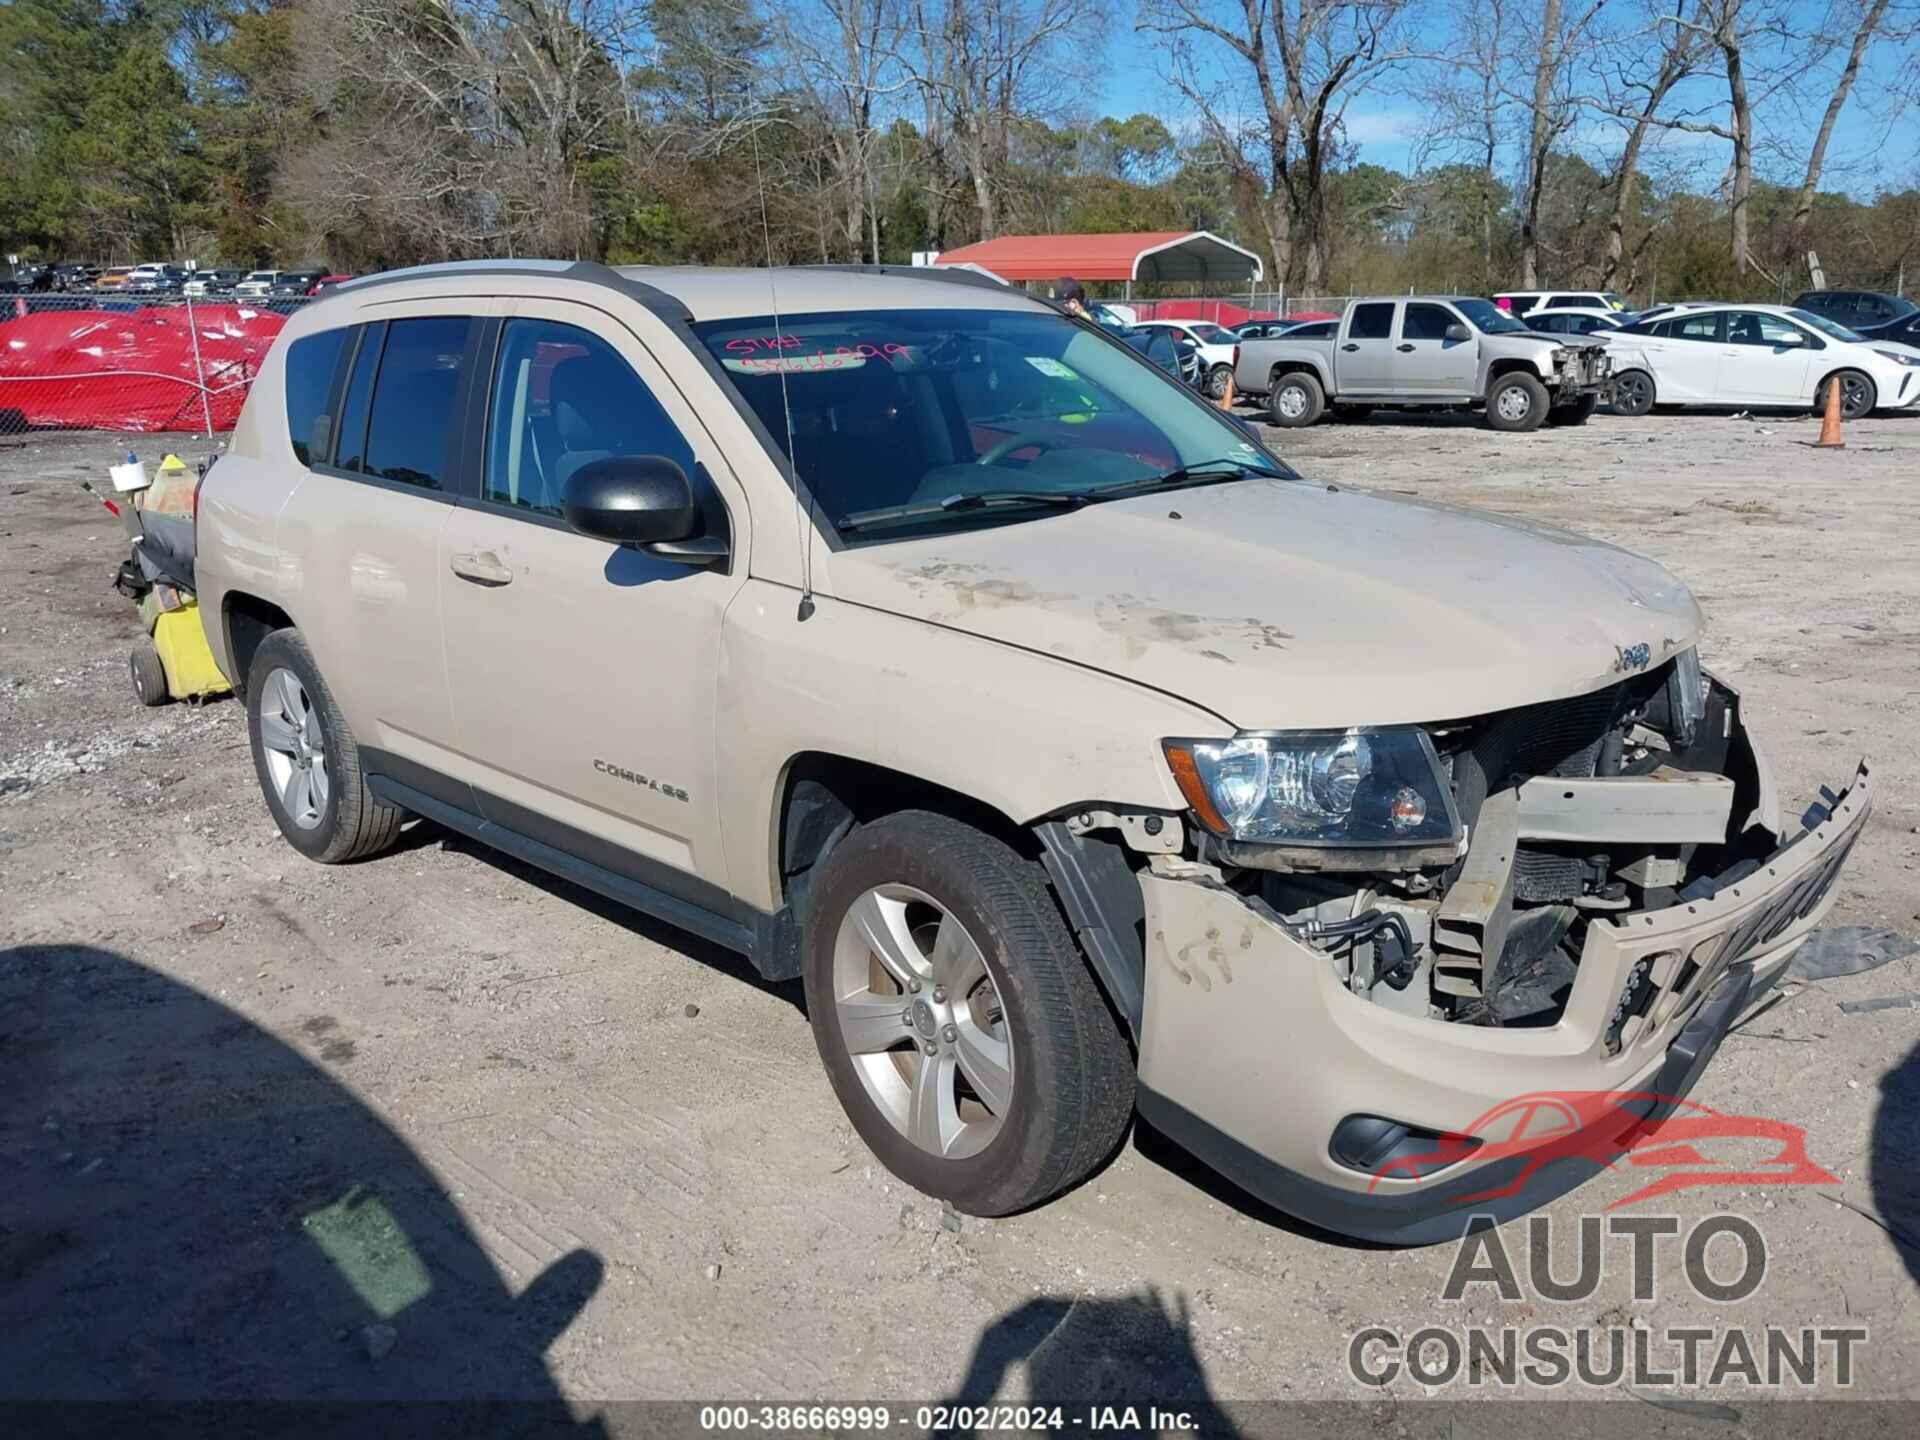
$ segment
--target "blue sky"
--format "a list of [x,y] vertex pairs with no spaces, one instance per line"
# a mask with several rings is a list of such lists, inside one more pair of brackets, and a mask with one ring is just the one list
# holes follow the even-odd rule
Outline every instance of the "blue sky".
[[[1830,143],[1822,187],[1868,198],[1878,189],[1920,186],[1920,107],[1897,108],[1889,100],[1888,78],[1903,64],[1911,70],[1914,51],[1884,40],[1868,58]],[[1843,57],[1835,57],[1809,77],[1799,98],[1781,95],[1756,103],[1756,172],[1764,179],[1799,183],[1813,135]],[[1116,33],[1107,56],[1105,79],[1098,103],[1103,113],[1123,117],[1143,111],[1157,114],[1177,127],[1186,114],[1184,99],[1159,77],[1165,49],[1160,37],[1134,34],[1129,27]],[[1425,127],[1420,104],[1408,95],[1385,92],[1356,101],[1347,113],[1347,128],[1362,160],[1397,170],[1408,169]],[[1653,141],[1648,163],[1689,173],[1696,189],[1715,184],[1728,160],[1728,143],[1715,137],[1666,132]],[[1601,165],[1618,147],[1618,129],[1599,116],[1578,129],[1573,146]],[[1688,106],[1721,106],[1712,119],[1724,119],[1723,80],[1702,76],[1682,88]],[[1749,68],[1761,69],[1778,57],[1757,53]]]

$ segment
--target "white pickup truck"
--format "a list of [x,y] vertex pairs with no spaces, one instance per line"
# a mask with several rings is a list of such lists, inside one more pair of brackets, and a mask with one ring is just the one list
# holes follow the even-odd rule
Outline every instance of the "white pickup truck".
[[1283,338],[1243,342],[1234,379],[1241,393],[1268,396],[1272,424],[1293,428],[1313,424],[1330,408],[1338,418],[1359,419],[1378,407],[1482,410],[1495,430],[1529,431],[1544,423],[1583,425],[1611,387],[1610,362],[1603,342],[1580,337],[1538,334],[1489,301],[1477,298],[1419,296],[1364,298],[1350,302],[1332,339]]

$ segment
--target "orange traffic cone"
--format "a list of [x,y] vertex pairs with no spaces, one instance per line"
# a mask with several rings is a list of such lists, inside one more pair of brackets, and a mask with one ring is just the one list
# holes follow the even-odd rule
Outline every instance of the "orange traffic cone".
[[1827,383],[1826,401],[1820,434],[1815,448],[1846,448],[1841,430],[1840,382],[1836,376]]
[[1234,402],[1234,376],[1230,371],[1224,392],[1218,403],[1220,408],[1224,411],[1231,413]]

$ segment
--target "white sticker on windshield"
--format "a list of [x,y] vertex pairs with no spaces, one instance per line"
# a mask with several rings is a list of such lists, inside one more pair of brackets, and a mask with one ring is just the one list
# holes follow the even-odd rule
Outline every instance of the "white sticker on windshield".
[[1069,381],[1079,379],[1077,373],[1067,366],[1053,358],[1041,356],[1026,356],[1025,358],[1028,364],[1045,375]]

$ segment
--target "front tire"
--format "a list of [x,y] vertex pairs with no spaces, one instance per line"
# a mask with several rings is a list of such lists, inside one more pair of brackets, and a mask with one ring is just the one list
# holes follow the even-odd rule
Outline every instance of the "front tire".
[[1221,364],[1213,367],[1207,374],[1205,382],[1205,393],[1208,398],[1217,402],[1225,398],[1233,375],[1233,369],[1230,365]]
[[1486,400],[1486,416],[1488,424],[1494,429],[1509,432],[1525,432],[1537,429],[1545,420],[1550,407],[1548,392],[1545,387],[1535,376],[1524,373],[1510,373],[1497,378],[1489,389]]
[[1816,391],[1814,410],[1816,414],[1825,414],[1828,385],[1838,383],[1841,388],[1841,414],[1843,419],[1854,420],[1869,416],[1877,404],[1877,388],[1871,378],[1863,372],[1849,369],[1836,372],[1825,380]]
[[1286,428],[1302,428],[1317,423],[1325,408],[1325,393],[1318,379],[1309,373],[1296,371],[1277,375],[1273,379],[1269,402],[1271,424]]
[[245,685],[249,736],[258,778],[270,810],[287,842],[310,859],[328,864],[363,858],[390,847],[398,835],[406,813],[377,799],[366,784],[356,742],[298,629],[275,630],[257,647]]
[[970,1214],[1004,1215],[1038,1204],[1081,1180],[1114,1150],[1131,1115],[1134,1079],[1130,1050],[1036,867],[1000,841],[958,821],[930,812],[902,812],[858,829],[828,854],[810,898],[803,971],[810,1023],[833,1089],[862,1140],[890,1171],[909,1184]]
[[1655,406],[1656,390],[1652,376],[1643,370],[1629,370],[1615,376],[1613,383],[1613,396],[1610,408],[1615,415],[1638,418],[1649,414]]

